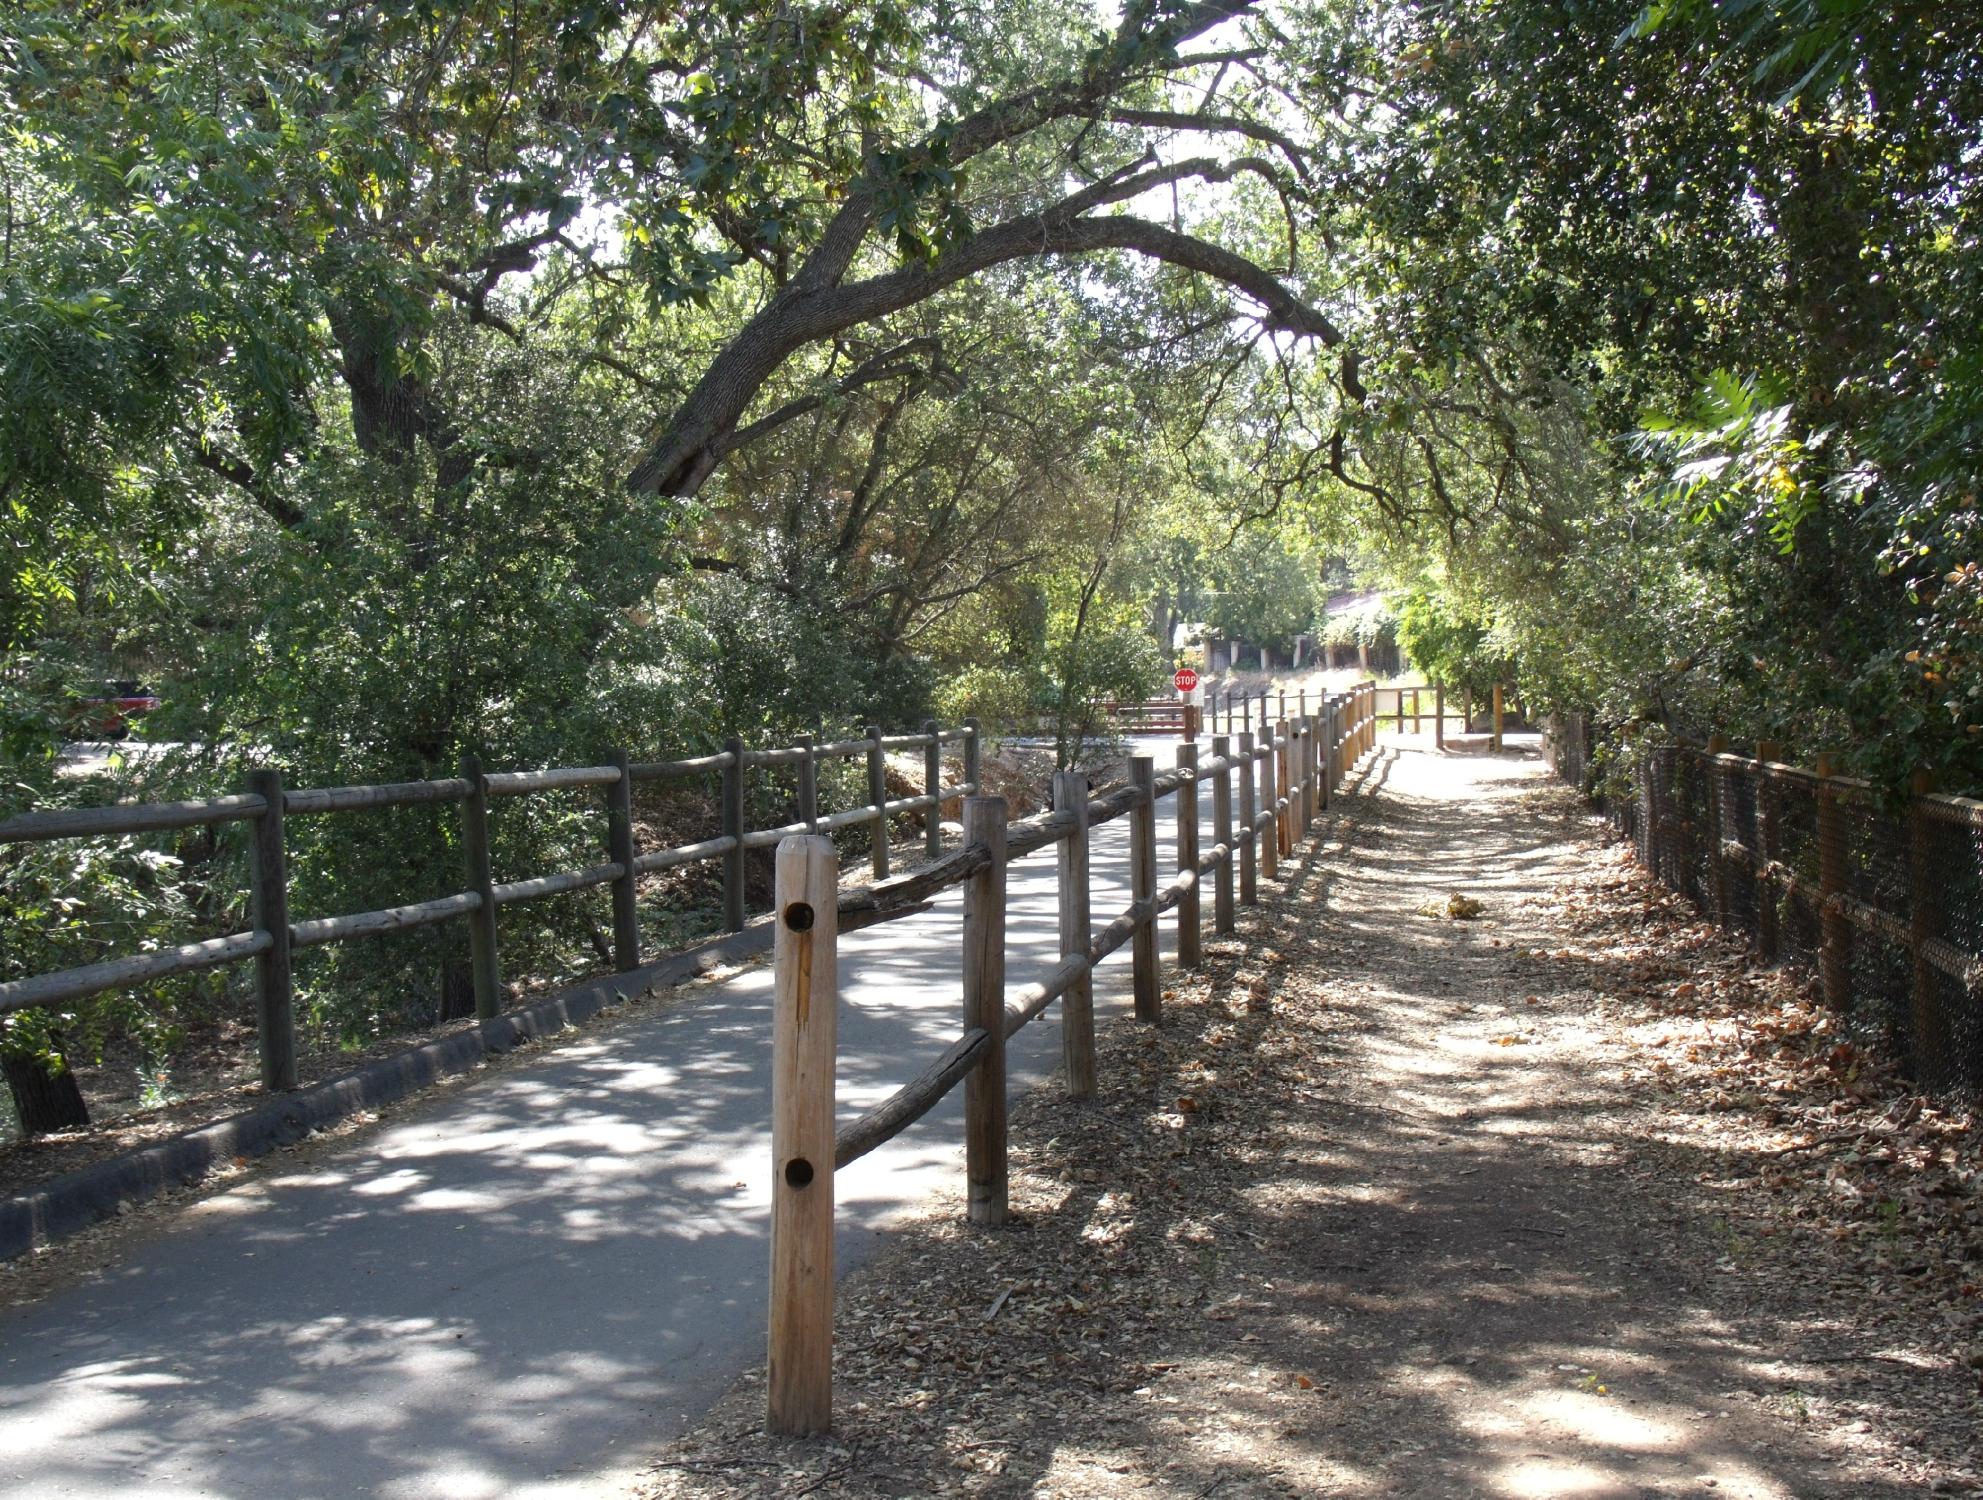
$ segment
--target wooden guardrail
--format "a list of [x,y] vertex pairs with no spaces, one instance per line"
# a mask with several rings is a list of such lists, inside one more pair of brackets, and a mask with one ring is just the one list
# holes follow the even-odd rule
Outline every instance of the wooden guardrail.
[[[964,847],[920,870],[835,899],[834,850],[824,839],[796,835],[780,843],[776,864],[772,1263],[769,1316],[768,1429],[785,1435],[824,1432],[831,1422],[834,1173],[901,1132],[963,1082],[968,1217],[991,1226],[1007,1218],[1005,1050],[1009,1039],[1056,1001],[1062,1004],[1064,1072],[1070,1095],[1087,1098],[1096,1088],[1091,975],[1107,956],[1129,942],[1135,1015],[1152,1024],[1162,1017],[1157,922],[1162,912],[1177,911],[1179,963],[1201,963],[1201,890],[1206,875],[1214,877],[1213,922],[1220,935],[1235,931],[1234,874],[1242,903],[1257,902],[1257,868],[1273,874],[1375,739],[1374,697],[1368,684],[1319,701],[1316,711],[1211,739],[1211,758],[1200,764],[1195,742],[1180,745],[1178,768],[1159,776],[1149,756],[1132,758],[1129,784],[1095,798],[1079,772],[1056,776],[1052,812],[1010,823],[1003,798],[973,796],[964,802]],[[964,886],[962,1034],[890,1098],[836,1132],[833,1127],[836,1062],[837,932],[849,914],[918,901],[951,884]],[[1006,871],[1011,862],[1050,848],[1056,850],[1060,961],[1045,978],[1008,994],[1005,983]],[[1131,903],[1097,931],[1092,924],[1089,843],[1092,829],[1122,816],[1130,819]],[[1177,798],[1176,875],[1158,888],[1156,803]],[[1213,847],[1200,850],[1199,792],[1212,791]]]
[[[929,721],[920,733],[886,735],[876,726],[857,739],[754,750],[733,736],[719,753],[661,762],[636,762],[620,751],[598,766],[488,772],[470,755],[455,778],[308,789],[286,788],[276,769],[254,770],[245,793],[206,799],[32,811],[0,821],[0,845],[249,822],[251,926],[247,931],[0,983],[0,1015],[253,959],[262,1083],[270,1090],[294,1089],[298,1082],[291,961],[296,950],[458,921],[468,923],[476,1014],[485,1020],[499,1013],[503,996],[496,913],[505,906],[602,886],[612,887],[614,969],[624,974],[642,966],[635,899],[638,876],[700,862],[722,861],[725,927],[738,932],[746,925],[745,854],[789,837],[869,824],[874,875],[885,879],[889,869],[888,818],[926,810],[927,849],[934,855],[943,847],[935,811],[942,802],[975,793],[980,782],[981,736],[975,719],[947,730]],[[460,807],[465,889],[438,898],[385,909],[297,920],[288,910],[287,819],[425,803],[453,803]],[[492,801],[570,789],[596,789],[603,794],[605,860],[586,868],[497,883],[491,871],[488,819]],[[631,794],[634,784],[708,775],[720,776],[721,834],[715,838],[640,854],[634,848]],[[763,830],[748,828],[747,776],[753,767],[795,766],[798,785],[798,821]],[[869,802],[821,817],[816,769],[821,761],[865,760]],[[926,787],[919,796],[887,798],[885,756],[890,750],[923,750]],[[962,744],[965,776],[957,786],[940,786],[942,747]]]

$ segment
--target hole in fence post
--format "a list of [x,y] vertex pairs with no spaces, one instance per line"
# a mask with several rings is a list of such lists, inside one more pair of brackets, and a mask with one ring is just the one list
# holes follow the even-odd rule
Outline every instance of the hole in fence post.
[[811,929],[814,924],[815,916],[814,908],[808,903],[802,901],[792,903],[785,908],[784,917],[785,924],[792,932],[805,932]]
[[803,1158],[795,1158],[787,1163],[783,1173],[786,1184],[791,1188],[800,1189],[806,1188],[814,1181],[815,1172],[811,1162]]

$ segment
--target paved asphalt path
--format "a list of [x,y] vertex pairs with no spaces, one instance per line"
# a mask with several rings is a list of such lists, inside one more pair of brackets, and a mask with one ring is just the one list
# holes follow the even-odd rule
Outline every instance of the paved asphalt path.
[[[0,1316],[0,1500],[219,1496],[227,1500],[472,1500],[606,1494],[660,1441],[686,1425],[763,1355],[769,1212],[769,962],[693,991],[665,1013],[502,1070],[293,1175],[270,1177],[191,1206],[101,1278]],[[874,1105],[930,1059],[959,1032],[959,893],[953,890],[931,911],[842,938],[839,1103],[843,1119]],[[926,1119],[838,1177],[840,1267],[856,1265],[877,1246],[889,1218],[962,1169],[959,1089]],[[1054,859],[1045,851],[1010,868],[1008,984],[1040,977],[1057,959]],[[1094,833],[1094,917],[1100,926],[1127,904],[1126,818]],[[1059,1063],[1058,1006],[1013,1040],[1014,1081],[1036,1082]],[[1127,1007],[1128,946],[1097,974],[1097,1007]],[[1168,798],[1161,805],[1159,875],[1173,863]],[[1170,743],[1146,745],[1166,770]]]

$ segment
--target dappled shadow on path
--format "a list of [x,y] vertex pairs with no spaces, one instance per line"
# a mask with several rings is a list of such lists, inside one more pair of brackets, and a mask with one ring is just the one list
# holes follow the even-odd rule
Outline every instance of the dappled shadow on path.
[[[700,1412],[746,1366],[762,1357],[768,1255],[770,971],[766,964],[693,991],[678,1004],[494,1069],[355,1141],[310,1145],[240,1186],[199,1203],[102,1275],[0,1319],[0,1498],[107,1495],[473,1497],[594,1493],[589,1477]],[[959,895],[951,891],[928,913],[845,936],[842,942],[839,1109],[846,1120],[887,1096],[959,1034]],[[874,1246],[879,1227],[958,1167],[956,1095],[920,1125],[838,1178],[840,1257],[849,1264]],[[1015,987],[1043,974],[1060,956],[1052,854],[1015,864],[1010,881],[1008,979]],[[1126,822],[1095,832],[1095,913],[1099,924],[1128,902]],[[1012,1063],[1022,1085],[1058,1061],[1058,1028],[1046,1018],[1021,1034]],[[1123,1005],[1125,949],[1097,982],[1102,1012]]]
[[[1910,1486],[1843,1462],[1787,1418],[1797,1399],[1840,1382],[1837,1366],[1794,1359],[1717,1299],[1712,1231],[1670,1185],[1717,1164],[1671,1147],[1658,1173],[1600,1120],[1621,1096],[1579,1037],[1590,974],[1510,965],[1510,951],[1543,940],[1530,907],[1578,862],[1566,825],[1520,805],[1535,785],[1528,756],[1473,763],[1459,796],[1429,751],[1384,747],[1315,849],[1283,868],[1284,905],[1261,937],[1289,960],[1257,993],[1280,1017],[1245,1003],[1261,965],[1238,945],[1213,945],[1207,994],[1171,1008],[1155,1044],[1121,1027],[1107,1054],[1118,1075],[1105,1111],[1036,1096],[1019,1115],[1020,1150],[1039,1197],[1011,1229],[955,1238],[946,1271],[965,1287],[1033,1276],[1009,1304],[1091,1298],[1136,1310],[1123,1337],[1087,1338],[1077,1311],[1057,1330],[1064,1381],[1095,1382],[1114,1406],[1101,1427],[1061,1432],[1024,1377],[1007,1377],[1011,1407],[977,1393],[942,1413],[951,1452],[1000,1455],[977,1493],[1019,1497],[1081,1480],[1097,1495],[1117,1483],[1164,1496],[1326,1495],[1605,1500],[1660,1496],[1897,1500]],[[1281,1102],[1270,1115],[1219,1111],[1205,1060],[1243,1057]],[[1421,914],[1419,907],[1456,891],[1485,903],[1477,923]],[[878,1459],[854,1492],[898,1494]],[[1167,1103],[1188,1093],[1208,1102],[1187,1119]],[[977,1359],[1001,1358],[992,1334]],[[1150,1131],[1173,1141],[1152,1156]]]

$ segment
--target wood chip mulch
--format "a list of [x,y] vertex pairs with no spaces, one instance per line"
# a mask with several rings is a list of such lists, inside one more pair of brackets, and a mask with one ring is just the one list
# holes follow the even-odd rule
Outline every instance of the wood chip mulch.
[[1645,875],[1532,760],[1406,750],[1381,751],[1363,787],[1195,975],[1168,974],[1163,1025],[1103,1024],[1099,1098],[1073,1104],[1051,1083],[1014,1102],[1011,1225],[972,1230],[956,1193],[934,1200],[840,1288],[834,1433],[806,1441],[764,1435],[762,1372],[747,1376],[699,1425],[658,1452],[636,1489],[641,1500],[948,1495],[1259,1499],[1271,1496],[1697,1497],[1814,1500],[1983,1492],[1975,1415],[1983,1359],[1977,1133],[1970,1114],[1911,1094],[1889,1067],[1844,1041],[1795,975],[1758,970]]

